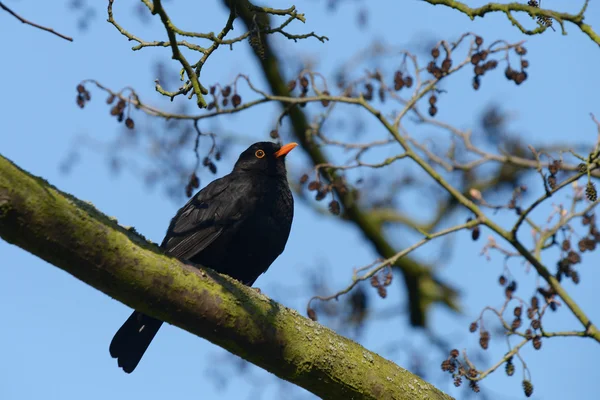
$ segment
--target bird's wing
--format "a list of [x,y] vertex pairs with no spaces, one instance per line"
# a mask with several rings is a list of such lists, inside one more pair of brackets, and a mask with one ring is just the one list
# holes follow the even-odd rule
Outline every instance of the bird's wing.
[[172,220],[164,240],[161,246],[170,254],[181,259],[190,259],[203,250],[219,237],[225,229],[239,221],[246,215],[245,211],[250,205],[252,200],[243,194],[248,192],[246,187],[252,184],[246,180],[240,179],[233,174],[212,182],[193,197],[177,214]]

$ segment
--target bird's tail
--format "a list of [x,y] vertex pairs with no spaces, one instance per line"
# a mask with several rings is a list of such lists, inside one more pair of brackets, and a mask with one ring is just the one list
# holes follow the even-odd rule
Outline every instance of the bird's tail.
[[117,358],[118,364],[126,373],[130,373],[135,369],[163,322],[135,310],[116,333],[111,342],[109,349],[110,353],[113,358]]

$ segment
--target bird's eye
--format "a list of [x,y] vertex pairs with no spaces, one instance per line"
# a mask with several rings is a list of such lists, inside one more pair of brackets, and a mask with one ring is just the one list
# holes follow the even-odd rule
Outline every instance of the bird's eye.
[[255,152],[255,156],[260,159],[261,159],[265,156],[265,152],[262,150],[258,150]]

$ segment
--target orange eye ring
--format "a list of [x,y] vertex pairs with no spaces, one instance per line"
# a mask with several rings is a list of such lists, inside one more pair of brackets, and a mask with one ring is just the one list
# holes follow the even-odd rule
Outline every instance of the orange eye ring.
[[265,154],[266,153],[262,150],[260,149],[255,152],[255,156],[260,159],[264,158]]

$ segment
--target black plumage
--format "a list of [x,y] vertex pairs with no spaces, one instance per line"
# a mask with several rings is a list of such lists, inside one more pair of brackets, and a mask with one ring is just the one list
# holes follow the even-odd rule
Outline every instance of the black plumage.
[[[231,173],[212,182],[191,198],[185,206],[181,208],[171,222],[161,246],[167,253],[177,258],[207,267],[228,275],[247,285],[252,285],[259,276],[267,270],[272,263],[283,251],[290,232],[293,215],[293,198],[286,178],[285,155],[295,147],[295,142],[282,146],[269,142],[260,142],[252,145],[241,154]],[[163,322],[135,310],[114,336],[109,349],[112,357],[117,358],[119,366],[128,374],[134,370]]]

